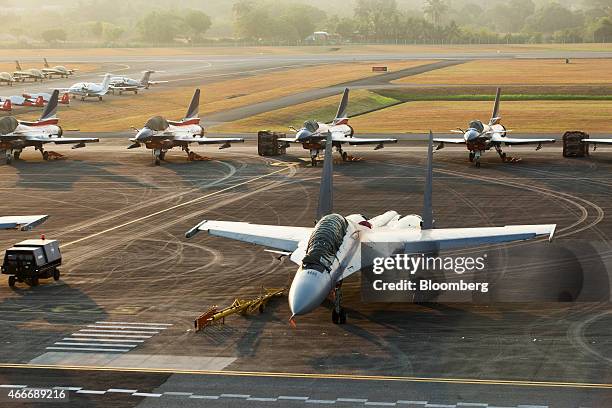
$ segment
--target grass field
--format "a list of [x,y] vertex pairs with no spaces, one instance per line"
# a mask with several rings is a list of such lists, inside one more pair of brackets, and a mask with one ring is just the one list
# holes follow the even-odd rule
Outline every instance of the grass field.
[[[404,103],[373,112],[354,117],[349,121],[359,133],[422,133],[431,129],[436,132],[447,132],[451,129],[464,126],[472,119],[488,120],[493,106],[490,101],[417,101]],[[563,101],[539,100],[535,101],[503,101],[501,105],[502,123],[518,132],[552,132],[556,133],[571,129],[577,129],[589,132],[609,132],[612,127],[612,101]],[[299,126],[305,118],[316,118],[327,121],[334,117],[338,97],[335,97],[278,110],[220,126],[214,131],[227,132],[254,132],[260,129],[286,131],[288,125]],[[358,112],[376,108],[380,108],[397,103],[397,99],[389,98],[366,91],[357,91],[352,95],[348,113],[352,115]]]
[[[371,72],[371,65],[386,64],[391,71],[434,62],[426,60],[419,61],[364,63],[337,64],[303,68],[299,68],[218,82],[203,86],[200,111],[201,118],[208,114],[281,97],[311,89],[329,86],[352,80],[374,76],[381,74]],[[108,96],[101,102],[90,100],[83,102],[78,100],[60,111],[61,122],[67,126],[79,128],[84,131],[127,131],[132,126],[140,126],[151,116],[161,114],[171,119],[179,119],[183,117],[195,87],[165,88],[161,85],[154,91],[118,96]],[[30,119],[32,114],[22,115],[16,114],[17,117]]]
[[497,85],[514,84],[608,84],[612,83],[612,59],[573,59],[569,64],[565,64],[565,60],[559,59],[534,60],[525,59],[521,60],[505,60],[473,61],[397,80],[395,83],[402,84],[493,84]]
[[612,51],[612,44],[588,43],[586,44],[529,44],[507,45],[503,44],[463,45],[373,45],[308,46],[292,47],[226,47],[182,47],[170,48],[166,47],[156,48],[75,48],[53,49],[0,49],[0,57],[40,58],[44,55],[48,58],[61,57],[75,58],[92,55],[101,56],[157,56],[178,55],[284,55],[309,54],[374,54],[397,53],[447,53],[468,52],[479,53],[488,52],[492,54],[541,52],[546,51],[588,51],[593,52]]

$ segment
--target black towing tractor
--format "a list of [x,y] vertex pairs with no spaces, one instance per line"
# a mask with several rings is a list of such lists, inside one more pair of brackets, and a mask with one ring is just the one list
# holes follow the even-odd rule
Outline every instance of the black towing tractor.
[[60,277],[60,272],[58,268],[61,264],[61,255],[58,241],[42,239],[31,239],[23,241],[6,250],[3,263],[1,269],[2,274],[9,275],[9,286],[14,287],[16,282],[24,282],[30,286],[37,286],[40,279],[53,278],[56,282]]

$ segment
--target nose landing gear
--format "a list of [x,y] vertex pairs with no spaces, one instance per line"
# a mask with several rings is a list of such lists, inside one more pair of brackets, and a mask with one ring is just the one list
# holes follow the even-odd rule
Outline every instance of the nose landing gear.
[[335,324],[346,324],[347,318],[347,314],[345,309],[341,306],[342,296],[341,285],[342,287],[342,282],[339,282],[336,286],[333,291],[333,301],[334,303],[332,311],[332,322]]

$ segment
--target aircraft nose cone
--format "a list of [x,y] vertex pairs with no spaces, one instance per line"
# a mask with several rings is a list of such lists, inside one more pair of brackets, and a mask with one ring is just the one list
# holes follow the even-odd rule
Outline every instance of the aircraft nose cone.
[[137,134],[135,138],[138,141],[142,141],[147,139],[151,134],[152,133],[150,129],[146,128],[142,128]]
[[479,137],[479,132],[473,129],[469,129],[465,134],[464,137],[466,141],[473,141]]
[[300,268],[296,274],[291,285],[288,298],[291,311],[293,315],[303,315],[313,310],[323,302],[331,290],[331,278],[328,272],[321,272],[310,269],[304,269]]
[[296,137],[299,140],[301,140],[308,139],[312,134],[313,133],[305,129],[302,129],[297,132]]

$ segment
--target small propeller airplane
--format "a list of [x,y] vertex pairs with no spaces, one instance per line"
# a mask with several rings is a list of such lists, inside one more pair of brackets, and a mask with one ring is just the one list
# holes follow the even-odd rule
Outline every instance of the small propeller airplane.
[[0,72],[0,83],[5,83],[9,85],[10,86],[12,86],[15,81],[15,79],[10,73],[6,72]]
[[[49,102],[52,96],[52,94],[48,93],[30,93],[24,92],[21,97],[31,100],[35,100],[39,98],[43,98],[42,99],[45,104]],[[68,93],[63,93],[59,99],[57,103],[67,105],[70,103],[70,98]]]
[[51,67],[48,62],[46,58],[43,58],[44,62],[44,67],[40,70],[49,78],[51,78],[55,75],[61,78],[67,78],[72,75],[77,71],[74,69],[70,69],[62,65],[58,65]]
[[544,236],[552,239],[556,225],[518,225],[498,227],[456,228],[434,228],[432,201],[433,159],[433,136],[430,131],[429,140],[423,215],[407,215],[402,217],[395,211],[389,211],[370,219],[359,213],[345,216],[333,212],[333,187],[332,134],[328,131],[325,149],[324,167],[322,171],[317,215],[318,221],[314,227],[283,226],[252,224],[248,222],[237,222],[204,220],[185,233],[187,239],[205,230],[210,235],[261,245],[289,258],[299,266],[290,288],[288,300],[292,315],[289,321],[294,325],[295,316],[307,314],[316,308],[329,296],[333,299],[332,321],[336,324],[346,323],[346,312],[341,305],[341,288],[343,280],[369,265],[362,264],[361,246],[366,245],[382,257],[388,257],[397,253],[418,254],[485,245],[528,240]]
[[161,160],[165,160],[165,156],[167,151],[175,147],[179,147],[186,152],[190,160],[195,157],[194,153],[190,151],[189,146],[192,143],[197,143],[201,145],[208,144],[221,144],[220,149],[231,147],[231,143],[244,142],[244,138],[211,138],[204,136],[204,129],[200,124],[199,111],[200,89],[196,89],[193,96],[185,117],[179,121],[175,121],[167,120],[161,116],[155,116],[149,119],[141,129],[134,129],[137,133],[135,137],[130,139],[132,143],[127,149],[139,148],[144,144],[147,149],[151,149],[155,161],[155,165],[160,165]]
[[29,231],[39,225],[43,223],[48,219],[48,215],[31,215],[27,216],[0,216],[0,229],[18,229],[22,231]]
[[348,155],[342,148],[342,144],[357,145],[376,144],[375,150],[382,149],[385,143],[397,143],[397,139],[393,138],[353,138],[354,130],[348,123],[349,119],[347,115],[347,111],[349,94],[349,89],[345,88],[335,119],[330,123],[322,123],[315,120],[309,120],[305,122],[302,128],[298,130],[289,128],[297,133],[294,138],[278,138],[281,142],[302,144],[303,148],[309,150],[312,166],[316,168],[317,162],[317,158],[321,150],[325,148],[325,142],[327,133],[331,133],[332,137],[332,145],[341,156],[343,161],[347,161]]
[[435,138],[434,142],[439,143],[436,150],[444,148],[446,143],[455,144],[465,144],[469,152],[469,162],[475,162],[476,167],[481,167],[481,157],[484,152],[494,148],[500,157],[504,162],[508,161],[508,156],[502,151],[502,146],[537,144],[536,150],[540,150],[543,143],[554,143],[556,139],[548,138],[510,138],[505,135],[512,130],[506,129],[503,125],[498,122],[502,119],[499,112],[501,88],[497,88],[493,111],[489,124],[485,124],[479,120],[474,120],[469,123],[467,131],[459,128],[450,132],[463,134],[463,138]]
[[69,93],[75,98],[76,96],[80,96],[80,98],[83,102],[87,97],[97,97],[101,102],[104,95],[106,95],[110,87],[111,74],[107,73],[101,83],[84,82],[76,83],[68,88],[54,88],[63,93]]
[[5,153],[6,163],[10,164],[13,159],[18,160],[23,149],[27,147],[32,147],[40,151],[44,160],[49,160],[49,152],[44,150],[43,146],[48,143],[63,144],[74,144],[73,149],[85,147],[86,143],[98,142],[99,138],[83,138],[63,137],[63,130],[58,124],[57,112],[59,91],[54,91],[50,100],[38,121],[20,121],[12,116],[8,116],[0,118],[0,152]]
[[42,82],[45,78],[45,74],[40,70],[35,68],[31,68],[23,70],[19,62],[20,61],[15,61],[16,65],[16,71],[13,72],[12,75],[15,80],[19,80],[23,82],[27,79],[33,79],[35,82],[39,80]]
[[151,74],[155,73],[156,71],[151,70],[143,71],[143,76],[138,80],[123,76],[115,76],[111,77],[110,85],[110,89],[113,93],[117,90],[120,95],[124,92],[134,92],[136,95],[140,89],[148,89],[152,85],[154,85],[162,83],[166,83],[168,81],[151,81],[150,78]]
[[44,98],[41,96],[34,98],[33,99],[18,95],[14,95],[7,97],[0,97],[0,103],[6,100],[10,101],[11,106],[16,106],[37,107],[44,107],[45,103]]

